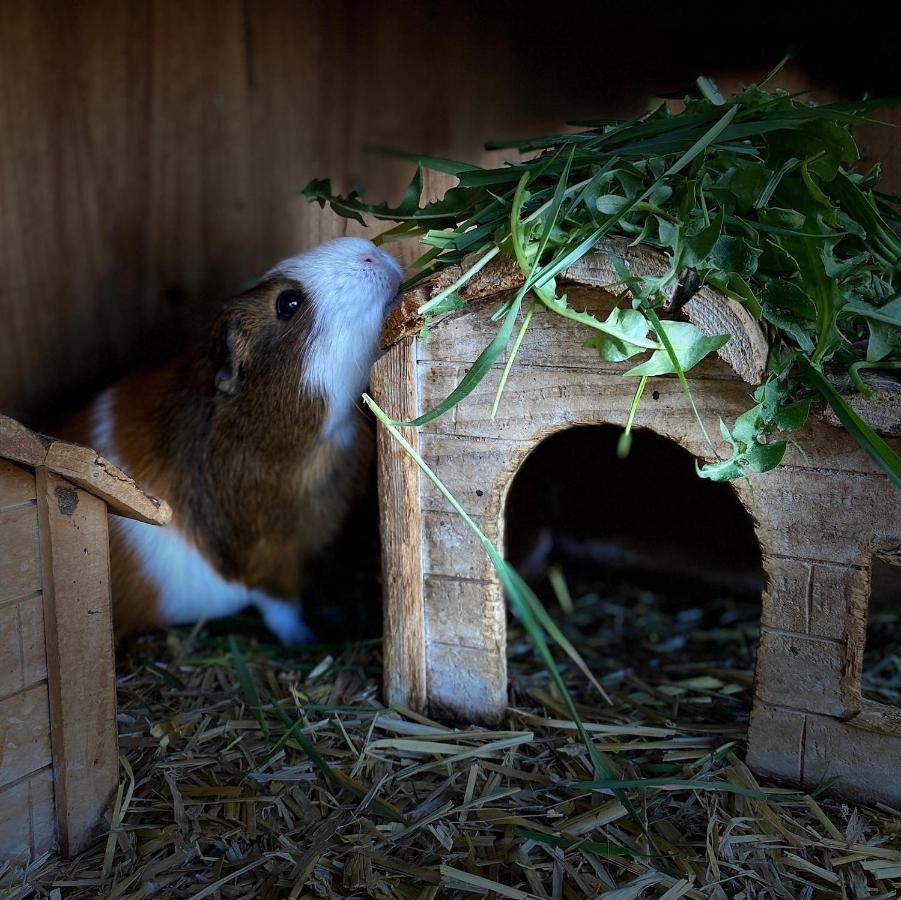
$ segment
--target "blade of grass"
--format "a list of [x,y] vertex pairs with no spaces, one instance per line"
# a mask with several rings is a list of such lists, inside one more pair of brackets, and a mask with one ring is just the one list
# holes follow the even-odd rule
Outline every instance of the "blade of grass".
[[399,422],[395,423],[408,427],[418,427],[432,421],[450,409],[472,392],[496,361],[508,343],[526,290],[524,285],[517,293],[506,314],[500,328],[492,340],[479,356],[450,394],[442,401],[429,411],[409,422]]
[[[893,98],[815,106],[783,92],[768,93],[755,84],[725,101],[712,80],[701,78],[696,82],[705,101],[694,101],[687,112],[671,113],[664,104],[626,121],[595,122],[587,133],[554,134],[509,144],[539,153],[532,158],[490,169],[418,154],[402,154],[418,166],[399,206],[366,203],[358,186],[345,197],[335,196],[328,181],[312,180],[304,196],[361,221],[364,213],[398,222],[382,238],[420,237],[430,248],[420,261],[423,270],[404,284],[409,285],[474,253],[477,263],[423,308],[433,310],[501,249],[514,255],[525,275],[524,293],[499,305],[491,319],[503,323],[497,341],[439,411],[430,411],[431,418],[472,392],[510,341],[524,294],[532,291],[549,310],[638,347],[666,351],[706,441],[717,456],[669,342],[666,322],[653,330],[657,341],[631,341],[592,316],[570,310],[565,296],[557,299],[555,277],[591,250],[599,237],[614,232],[658,248],[660,241],[653,217],[671,234],[676,227],[675,265],[687,234],[695,234],[698,221],[711,224],[705,185],[723,223],[722,237],[772,249],[772,260],[765,251],[756,270],[744,275],[740,258],[713,257],[708,282],[759,316],[757,293],[774,277],[781,278],[797,263],[798,272],[790,276],[816,307],[816,340],[809,347],[792,332],[792,316],[769,317],[778,338],[780,331],[805,347],[817,371],[839,352],[855,386],[868,393],[859,373],[870,366],[861,357],[863,317],[897,328],[898,323],[877,309],[896,288],[901,246],[895,227],[900,220],[891,198],[879,190],[877,168],[861,174],[849,168],[858,155],[853,139],[845,133],[850,123],[872,121],[864,113],[899,102]],[[734,155],[739,175],[757,169],[747,202],[766,219],[725,201],[733,182],[719,177]],[[423,166],[458,176],[461,185],[421,208]],[[606,181],[625,195],[616,215],[606,215],[593,201]],[[513,350],[503,369],[492,409],[495,414],[528,325],[517,333]],[[862,287],[863,309],[843,308],[848,271]],[[639,297],[654,296],[662,277],[635,277]],[[769,136],[784,133],[791,155],[773,149]],[[628,446],[636,408],[634,403],[620,443],[620,453]],[[646,202],[661,185],[673,200]],[[835,319],[845,311],[856,314],[840,332]],[[789,214],[793,210],[805,218],[800,229]],[[868,434],[852,427],[855,437],[867,443]],[[885,355],[892,366],[899,358],[893,350]]]
[[888,259],[890,263],[895,264],[901,259],[901,239],[885,222],[877,209],[869,201],[861,189],[846,173],[839,171],[834,180],[824,187],[829,194],[839,200],[843,207],[863,224],[872,250]]
[[148,662],[146,667],[159,676],[171,686],[179,690],[185,690],[186,686],[184,682],[160,664],[153,662]]
[[553,197],[549,205],[543,226],[542,233],[535,256],[535,264],[537,265],[545,251],[553,229],[556,225],[562,208],[562,204],[567,192],[567,183],[575,150],[574,145],[567,159],[562,173],[556,185]]
[[564,835],[555,835],[514,826],[513,833],[518,836],[543,844],[563,849],[586,850],[602,857],[627,857],[637,859],[646,859],[649,854],[643,854],[628,847],[608,842],[604,843],[588,839],[571,838]]
[[617,455],[619,459],[625,459],[629,454],[631,447],[631,433],[635,415],[646,385],[649,376],[640,376],[638,385],[631,403],[626,424],[624,430],[617,443]]
[[[278,717],[287,728],[286,733],[276,746],[279,751],[292,739],[296,741],[323,776],[333,787],[346,789],[359,798],[364,800],[369,794],[369,789],[330,766],[312,742],[302,731],[303,722],[299,719],[292,722],[291,718],[281,705],[277,702],[272,706]],[[374,809],[387,818],[408,826],[410,821],[394,806],[374,796],[371,801]],[[266,758],[271,758],[275,751]]]
[[247,703],[257,720],[260,730],[268,741],[270,732],[262,710],[259,695],[250,672],[235,640],[234,635],[229,635],[228,642],[230,657]]
[[479,170],[480,166],[473,164],[441,157],[430,156],[407,152],[380,146],[373,146],[366,149],[380,155],[409,161],[430,170],[453,176],[457,176],[463,172]]
[[696,790],[729,793],[749,798],[766,800],[778,797],[783,800],[788,799],[802,801],[804,794],[798,793],[757,790],[725,782],[661,777],[629,780],[604,779],[588,782],[575,782],[572,786],[578,789],[601,789],[612,790],[616,788],[622,790],[629,789]]
[[667,352],[672,362],[674,369],[689,403],[696,421],[702,434],[712,453],[717,460],[721,459],[710,437],[699,413],[685,375],[684,371],[672,345],[655,312],[651,307],[647,306],[644,310],[654,330]]
[[481,257],[453,283],[420,307],[417,311],[419,315],[426,315],[451,294],[460,288],[495,257],[500,251],[500,246],[494,246]]
[[869,361],[864,360],[853,364],[849,368],[849,375],[853,383],[859,392],[868,400],[872,400],[873,396],[873,392],[866,384],[860,375],[860,370],[867,369],[872,369],[901,370],[901,362]]
[[[738,112],[738,107],[734,105],[675,162],[643,192],[623,207],[617,215],[613,216],[576,246],[535,276],[535,286],[541,287],[557,274],[587,253],[601,237],[608,233],[631,209],[643,201],[669,177],[676,174],[703,152],[729,124]],[[558,309],[556,303],[553,308]]]
[[[365,404],[438,490],[481,542],[491,561],[502,585],[520,617],[524,627],[556,686],[587,750],[593,769],[603,777],[612,778],[612,770],[591,739],[582,722],[570,693],[559,672],[541,629],[535,620],[531,606],[521,594],[515,571],[506,562],[470,516],[417,452],[403,436],[390,418],[368,394],[363,394],[362,398]],[[614,791],[615,795],[656,851],[656,845],[641,817],[624,793]]]
[[[474,389],[494,363],[509,341],[522,298],[528,290],[534,290],[547,308],[638,346],[659,349],[659,345],[633,338],[599,322],[592,317],[576,313],[552,299],[542,289],[559,273],[582,257],[633,207],[644,200],[665,178],[677,173],[707,148],[735,117],[739,107],[733,106],[709,129],[658,179],[639,196],[601,226],[540,271],[535,266],[507,313],[502,327],[450,395],[434,408],[411,422],[397,423],[407,426],[418,427],[433,420],[454,406]],[[530,174],[527,170],[519,178],[511,213],[511,238],[518,263],[525,273],[530,267],[526,257],[519,213]],[[680,366],[677,371],[688,394],[690,402],[707,441],[713,447],[701,422]],[[454,284],[460,285],[489,261],[487,254]],[[453,285],[419,309],[421,313],[451,293]],[[489,254],[500,249],[498,244]]]
[[791,60],[791,54],[786,54],[767,74],[764,78],[757,83],[757,87],[762,87],[766,84],[781,71],[784,66]]
[[[570,693],[558,669],[549,647],[535,618],[533,609],[521,591],[515,571],[503,559],[490,541],[478,530],[484,547],[494,567],[503,588],[531,641],[556,687],[588,753],[592,768],[597,772],[610,773],[610,766],[592,741],[582,722]],[[653,841],[644,822],[631,802],[623,792],[613,793],[653,846]],[[454,501],[458,510],[462,508]]]
[[570,615],[574,610],[574,605],[572,599],[562,568],[558,565],[554,565],[548,568],[547,576],[558,602],[561,608],[566,615]]
[[536,595],[512,566],[507,565],[511,578],[515,584],[519,595],[529,607],[535,619],[570,658],[609,705],[613,705],[609,696],[597,680],[576,649],[565,636],[547,612]]
[[531,322],[537,300],[533,300],[528,308],[521,327],[515,339],[501,376],[492,406],[491,413],[491,419],[495,420],[502,394],[506,384],[511,370],[526,332]]
[[509,216],[509,226],[511,241],[515,259],[526,280],[534,267],[527,259],[527,247],[521,217],[521,212],[525,197],[526,189],[531,177],[531,172],[527,169],[520,179],[515,190]]
[[886,474],[895,486],[901,488],[901,460],[882,437],[877,434],[848,404],[826,377],[801,353],[795,353],[795,359],[805,382],[821,394],[833,410],[843,425]]

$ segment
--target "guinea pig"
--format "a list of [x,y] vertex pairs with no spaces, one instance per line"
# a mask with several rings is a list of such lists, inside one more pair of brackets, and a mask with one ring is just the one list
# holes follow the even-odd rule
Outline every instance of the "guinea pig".
[[66,435],[88,445],[132,475],[145,490],[167,500],[174,511],[171,525],[159,527],[111,517],[110,558],[116,636],[157,627],[231,615],[248,606],[257,607],[265,624],[287,645],[311,638],[300,611],[306,565],[336,533],[362,484],[372,453],[372,430],[358,403],[377,353],[381,325],[398,292],[403,273],[395,259],[365,239],[347,237],[333,240],[280,262],[250,289],[226,302],[208,333],[172,361],[131,373],[99,395]]

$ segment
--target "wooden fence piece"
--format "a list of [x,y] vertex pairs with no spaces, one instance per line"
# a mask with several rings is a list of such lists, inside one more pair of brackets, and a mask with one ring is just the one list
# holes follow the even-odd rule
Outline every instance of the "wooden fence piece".
[[58,837],[61,851],[67,856],[78,852],[89,842],[110,798],[111,786],[116,784],[118,755],[115,700],[115,675],[110,602],[107,510],[104,501],[71,484],[42,466],[35,471],[41,540],[49,696]]

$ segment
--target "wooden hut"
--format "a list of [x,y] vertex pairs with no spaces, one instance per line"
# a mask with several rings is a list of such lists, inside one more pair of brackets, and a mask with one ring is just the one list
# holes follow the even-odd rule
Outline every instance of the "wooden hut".
[[[872,561],[901,562],[901,495],[846,431],[814,416],[796,438],[804,452],[791,448],[779,469],[734,482],[734,489],[752,520],[766,570],[748,759],[757,770],[807,787],[836,775],[850,794],[901,803],[901,781],[884,777],[901,762],[901,710],[862,698],[860,685]],[[384,428],[378,442],[385,587],[385,654],[387,699],[436,715],[497,721],[506,705],[506,612],[500,586],[481,544]],[[579,425],[626,422],[635,382],[621,376],[629,363],[606,363],[585,344],[586,328],[551,312],[539,311],[523,341],[495,419],[490,413],[501,366],[452,411],[406,436],[492,541],[502,547],[507,489],[524,460],[546,436]],[[453,389],[498,327],[489,318],[500,302],[521,284],[520,273],[508,264],[484,268],[462,291],[468,307],[432,323],[427,341],[415,310],[461,273],[452,269],[409,292],[385,329],[386,352],[373,369],[373,395],[391,417],[408,421],[431,409]],[[683,312],[706,334],[731,333],[734,338],[714,357],[687,373],[702,419],[714,426],[719,416],[729,423],[753,404],[752,391],[763,375],[768,345],[758,325],[740,305],[704,287]],[[656,378],[654,395],[641,405],[636,423],[683,446],[699,459],[710,456],[676,377]],[[568,270],[562,280],[571,307],[607,317],[614,299],[603,287],[619,281],[601,247]],[[899,395],[888,392],[861,410],[898,447],[901,430]],[[660,272],[663,262],[650,251],[619,245],[616,252],[636,274]]]

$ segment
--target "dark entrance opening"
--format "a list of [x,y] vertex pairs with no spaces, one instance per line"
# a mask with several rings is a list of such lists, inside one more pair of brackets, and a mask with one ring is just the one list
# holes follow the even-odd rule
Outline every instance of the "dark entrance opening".
[[601,673],[647,665],[688,673],[703,665],[740,669],[749,687],[756,646],[764,578],[761,556],[752,521],[730,484],[712,482],[697,476],[694,456],[674,442],[649,431],[636,431],[629,456],[621,460],[616,453],[621,429],[613,426],[578,426],[549,437],[526,459],[510,487],[505,511],[505,548],[507,556],[546,605],[562,604],[561,619],[595,648]]
[[901,708],[901,602],[901,565],[897,565],[897,556],[890,558],[888,554],[877,554],[872,558],[870,593],[868,608],[867,631],[861,684],[863,696],[868,699]]

